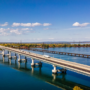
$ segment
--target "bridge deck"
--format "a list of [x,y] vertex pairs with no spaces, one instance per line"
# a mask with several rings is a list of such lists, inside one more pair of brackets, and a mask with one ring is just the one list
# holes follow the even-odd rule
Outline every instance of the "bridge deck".
[[33,58],[46,62],[47,62],[54,65],[68,69],[76,72],[90,76],[90,66],[85,65],[73,62],[67,61],[60,59],[50,57],[50,58],[45,57],[42,55],[37,54],[33,53],[29,52],[31,53],[17,49],[10,48],[8,47],[0,46],[0,48],[8,50],[13,52],[27,56]]

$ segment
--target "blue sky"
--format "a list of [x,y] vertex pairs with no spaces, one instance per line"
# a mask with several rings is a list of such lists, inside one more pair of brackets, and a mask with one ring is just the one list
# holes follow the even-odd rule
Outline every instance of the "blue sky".
[[90,41],[90,34],[89,36],[90,30],[90,0],[0,0],[0,42],[20,42],[21,39],[23,43],[24,42],[33,42],[56,41]]

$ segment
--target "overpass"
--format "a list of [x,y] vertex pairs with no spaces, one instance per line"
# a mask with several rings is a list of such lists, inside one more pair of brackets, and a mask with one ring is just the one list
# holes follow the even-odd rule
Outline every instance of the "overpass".
[[[52,73],[63,72],[65,73],[66,71],[66,69],[73,71],[78,73],[83,74],[87,76],[90,76],[90,66],[85,65],[77,63],[64,60],[51,57],[46,57],[42,55],[29,52],[24,51],[17,49],[7,47],[1,46],[0,47],[2,49],[3,49],[2,55],[5,56],[4,50],[8,50],[9,52],[8,56],[9,54],[9,58],[11,58],[11,52],[14,52],[19,54],[19,58],[18,61],[21,61],[20,55],[24,55],[25,57],[25,59],[27,62],[26,57],[30,57],[32,60],[31,66],[32,64],[32,66],[37,65],[42,65],[41,61],[42,62],[44,62],[52,64],[54,68],[52,71]],[[36,59],[40,61],[40,63],[36,63],[35,65],[34,60],[35,59]],[[62,69],[57,70],[56,67],[58,66],[64,68]]]

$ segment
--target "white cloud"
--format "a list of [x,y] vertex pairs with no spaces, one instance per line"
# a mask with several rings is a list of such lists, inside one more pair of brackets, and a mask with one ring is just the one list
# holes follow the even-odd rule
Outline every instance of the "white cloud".
[[50,26],[52,24],[48,23],[44,23],[43,26]]
[[6,30],[4,28],[0,28],[0,32],[4,32]]
[[0,28],[0,32],[2,32],[10,30],[10,28],[4,29],[5,28]]
[[5,28],[0,28],[0,35],[9,35],[8,31],[11,29],[9,28],[3,29]]
[[76,21],[73,25],[73,26],[84,27],[90,24],[90,23],[83,23],[81,24],[77,22]]
[[31,28],[32,24],[30,23],[21,23],[21,26],[30,26]]
[[31,28],[23,28],[20,30],[34,30]]
[[20,35],[18,34],[22,34],[22,32],[21,32],[17,29],[14,29],[10,30],[10,33],[14,33]]
[[8,22],[3,23],[5,24],[0,24],[0,26],[7,26],[8,24]]
[[19,23],[15,23],[15,21],[12,25],[12,27],[16,27],[22,25]]
[[27,27],[32,27],[39,26],[44,25],[42,26],[47,26],[52,25],[50,23],[46,23],[42,24],[37,22],[35,23],[15,23],[15,21],[12,25],[12,27],[22,26]]
[[35,22],[37,23],[32,23],[32,27],[37,26],[43,25],[41,23]]
[[33,30],[32,28],[15,28],[17,29],[9,28],[0,28],[0,35],[11,35],[12,34],[19,35],[23,34],[24,35],[29,33],[33,33],[32,29]]

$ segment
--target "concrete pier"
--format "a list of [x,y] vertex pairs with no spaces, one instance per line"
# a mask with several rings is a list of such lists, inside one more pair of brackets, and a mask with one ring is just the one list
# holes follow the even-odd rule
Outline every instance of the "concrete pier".
[[11,51],[9,51],[9,59],[13,58],[11,56]]
[[2,54],[3,58],[5,55],[5,51],[3,49]]
[[57,72],[56,67],[57,66],[53,65],[54,69],[52,71],[53,74],[56,74]]
[[21,60],[21,55],[19,54],[18,62],[22,61]]
[[32,60],[31,66],[37,66],[35,65],[42,66],[41,60],[39,63],[34,63],[34,59],[32,57],[31,61]]
[[32,61],[31,66],[35,66],[34,60],[35,59],[31,58]]

